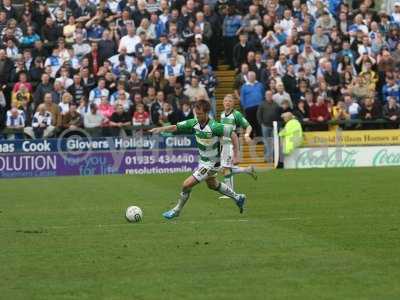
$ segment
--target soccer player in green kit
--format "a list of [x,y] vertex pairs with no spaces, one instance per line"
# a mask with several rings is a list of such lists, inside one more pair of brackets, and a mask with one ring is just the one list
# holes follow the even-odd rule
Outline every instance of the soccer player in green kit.
[[233,155],[232,160],[235,164],[238,159],[238,154],[239,142],[236,133],[229,127],[223,125],[209,118],[209,114],[211,107],[209,102],[205,100],[200,100],[195,103],[194,111],[197,118],[187,120],[174,125],[155,128],[150,131],[154,134],[165,132],[172,132],[179,133],[194,134],[198,145],[200,158],[198,167],[194,173],[183,182],[181,193],[176,206],[162,215],[167,219],[172,219],[178,216],[189,198],[192,188],[204,180],[208,187],[232,199],[239,208],[239,212],[243,214],[244,204],[247,197],[243,194],[239,194],[234,191],[224,183],[220,183],[216,178],[220,167],[220,141],[222,137],[227,137],[231,138],[233,147]]
[[[235,166],[235,163],[233,161],[233,147],[232,140],[228,137],[222,137],[221,164],[222,170],[224,177],[224,183],[232,189],[234,188],[233,183],[233,175],[242,173],[247,174],[251,176],[256,180],[257,178],[253,165],[246,168]],[[234,100],[233,95],[229,94],[225,96],[223,102],[224,110],[221,114],[221,123],[226,127],[230,127],[235,133],[240,128],[246,129],[245,130],[244,138],[247,143],[251,143],[252,141],[250,137],[251,131],[252,133],[252,128],[249,123],[242,114],[242,113],[234,109]],[[224,198],[227,196],[222,196],[219,198]]]

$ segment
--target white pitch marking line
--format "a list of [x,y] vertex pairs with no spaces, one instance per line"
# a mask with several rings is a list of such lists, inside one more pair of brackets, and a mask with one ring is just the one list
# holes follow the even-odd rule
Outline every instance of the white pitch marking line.
[[[258,218],[254,219],[225,219],[221,220],[217,219],[211,220],[210,219],[203,221],[191,221],[173,220],[175,221],[160,220],[160,222],[145,222],[147,221],[140,222],[136,225],[143,226],[158,225],[163,224],[167,225],[188,224],[195,224],[218,223],[234,223],[238,222],[242,223],[247,222],[253,223],[254,222],[268,222],[291,221],[325,219],[325,217],[312,217],[308,218],[294,217],[282,217],[284,218],[267,219],[269,218],[262,219]],[[132,224],[128,223],[112,224],[96,224],[66,225],[55,225],[53,226],[35,225],[31,227],[0,227],[0,231],[17,231],[24,232],[22,231],[42,230],[45,234],[47,230],[67,229],[74,228],[78,228],[85,229],[86,227],[103,228],[122,227],[127,226]],[[363,218],[375,218],[377,215],[368,215],[363,215]],[[346,216],[336,216],[340,219],[347,218]],[[392,214],[385,217],[397,217],[396,215]]]
[[[114,224],[96,224],[90,225],[92,224],[80,225],[65,225],[43,226],[37,225],[30,227],[25,228],[21,228],[7,227],[0,228],[0,230],[14,230],[24,232],[22,231],[42,230],[44,234],[46,230],[51,230],[77,228],[93,227],[98,228],[102,228],[123,227],[132,224],[127,222],[128,223]],[[229,223],[242,222],[250,222],[246,219],[225,219],[227,220],[201,221],[172,221],[158,222],[160,223],[154,222],[140,222],[137,224],[141,226],[146,225],[150,225],[171,224],[203,224],[212,222],[216,223],[217,222]]]

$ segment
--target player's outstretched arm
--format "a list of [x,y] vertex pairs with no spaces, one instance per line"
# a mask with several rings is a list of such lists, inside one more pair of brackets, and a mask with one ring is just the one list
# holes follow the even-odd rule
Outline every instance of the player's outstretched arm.
[[233,130],[231,134],[231,139],[233,147],[233,164],[237,164],[239,161],[239,139],[237,135]]
[[154,134],[157,134],[163,132],[176,132],[177,130],[177,126],[175,125],[171,125],[169,126],[159,127],[151,129],[150,132]]
[[252,141],[251,136],[250,138],[252,131],[252,126],[250,125],[249,124],[246,128],[244,136],[245,140],[249,145]]

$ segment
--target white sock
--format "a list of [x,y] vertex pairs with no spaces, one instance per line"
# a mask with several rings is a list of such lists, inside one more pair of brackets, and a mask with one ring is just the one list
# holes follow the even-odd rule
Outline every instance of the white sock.
[[190,191],[186,192],[182,191],[180,194],[177,205],[173,208],[174,211],[178,213],[180,213],[180,212],[188,200],[190,196]]
[[249,174],[253,171],[250,170],[252,170],[250,166],[246,168],[234,166],[231,170],[232,174]]
[[223,195],[224,195],[234,200],[235,202],[239,200],[239,194],[238,194],[232,189],[227,185],[224,183],[220,183],[219,187],[218,187],[217,191]]
[[223,182],[229,187],[233,190],[233,175],[231,172],[231,174],[224,176],[224,178]]

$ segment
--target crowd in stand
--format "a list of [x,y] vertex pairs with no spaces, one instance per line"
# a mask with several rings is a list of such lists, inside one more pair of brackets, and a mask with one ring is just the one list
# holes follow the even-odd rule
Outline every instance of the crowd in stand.
[[[351,4],[338,0],[279,0],[201,0],[60,0],[52,7],[44,1],[29,0],[18,10],[11,0],[2,0],[0,11],[0,127],[8,129],[21,129],[21,134],[35,138],[59,135],[66,129],[86,128],[96,135],[118,134],[121,129],[172,124],[193,117],[192,104],[199,99],[209,100],[213,106],[212,115],[216,113],[215,89],[218,83],[215,74],[220,58],[224,58],[229,66],[237,72],[233,89],[256,135],[270,136],[272,122],[280,119],[281,113],[291,111],[309,129],[328,130],[327,120],[370,120],[387,119],[390,128],[398,128],[400,93],[400,2],[389,2],[386,12],[376,7],[373,0],[353,0]],[[359,125],[352,123],[328,126],[376,128],[375,123]]]

